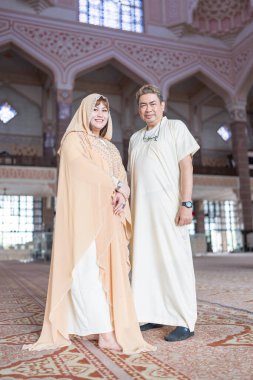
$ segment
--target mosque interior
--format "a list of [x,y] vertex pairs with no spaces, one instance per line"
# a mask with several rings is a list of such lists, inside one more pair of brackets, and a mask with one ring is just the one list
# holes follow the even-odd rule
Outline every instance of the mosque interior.
[[[252,348],[253,342],[252,317],[252,282],[249,271],[253,266],[251,253],[253,246],[253,3],[249,0],[121,0],[1,0],[0,5],[0,263],[4,311],[11,314],[7,324],[14,328],[13,335],[21,323],[22,329],[17,339],[6,333],[2,342],[8,348],[5,354],[11,356],[12,366],[8,368],[6,356],[0,365],[5,369],[3,378],[120,379],[234,379],[253,380]],[[183,120],[201,147],[194,157],[193,221],[189,228],[193,253],[197,271],[198,294],[200,307],[200,346],[191,342],[183,348],[176,345],[177,353],[162,343],[162,358],[155,354],[146,356],[147,368],[142,362],[99,351],[95,343],[76,341],[73,350],[62,351],[54,357],[54,363],[61,363],[61,367],[51,365],[48,378],[43,371],[36,374],[33,360],[39,362],[40,354],[18,354],[16,348],[26,342],[24,337],[29,328],[32,341],[41,322],[53,237],[55,209],[57,200],[58,150],[62,136],[83,98],[93,92],[104,94],[109,100],[113,126],[112,141],[120,151],[125,167],[127,163],[129,139],[134,132],[145,126],[139,117],[135,97],[136,92],[144,83],[152,83],[160,88],[166,105],[165,113],[168,118]],[[87,360],[86,372],[64,372],[64,355],[79,365]],[[201,370],[201,347],[207,348],[206,365],[210,367],[209,375]],[[186,350],[198,350],[198,359],[190,361]],[[151,343],[162,334],[160,330],[146,335]],[[28,306],[28,314],[21,316],[22,310],[20,296]],[[22,360],[32,366],[22,372]],[[223,300],[220,288],[229,289]],[[215,361],[225,370],[216,372]],[[49,356],[40,367],[45,369],[49,362]],[[203,259],[210,267],[210,272],[206,272]],[[217,331],[221,332],[224,326],[223,338],[218,338]],[[100,360],[100,367],[95,370],[96,360]],[[234,359],[233,372],[228,367]],[[239,363],[245,359],[245,368]],[[12,301],[8,310],[9,295]],[[251,356],[251,362],[246,360],[247,355]],[[220,264],[224,272],[218,270]]]

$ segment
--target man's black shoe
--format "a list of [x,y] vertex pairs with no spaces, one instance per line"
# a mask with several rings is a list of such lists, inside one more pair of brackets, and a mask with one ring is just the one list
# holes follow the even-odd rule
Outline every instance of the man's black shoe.
[[141,326],[140,325],[140,330],[142,331],[146,331],[151,329],[163,327],[163,325],[162,324],[148,323],[146,324],[145,324]]
[[179,326],[171,332],[171,333],[164,337],[165,340],[169,342],[181,341],[189,338],[193,336],[194,334],[194,332],[190,332],[190,331],[188,328]]

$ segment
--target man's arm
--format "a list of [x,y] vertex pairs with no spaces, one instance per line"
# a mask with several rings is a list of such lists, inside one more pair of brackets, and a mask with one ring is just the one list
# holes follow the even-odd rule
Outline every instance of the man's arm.
[[[190,154],[183,159],[179,162],[180,172],[180,194],[181,202],[190,201],[191,201],[192,197],[193,177],[193,173],[192,158]],[[192,208],[188,208],[180,204],[180,206],[175,220],[176,224],[180,226],[184,225],[191,224],[192,220]]]

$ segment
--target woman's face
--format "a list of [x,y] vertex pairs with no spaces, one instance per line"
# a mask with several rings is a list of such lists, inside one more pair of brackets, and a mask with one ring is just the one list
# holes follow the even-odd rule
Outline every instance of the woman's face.
[[90,128],[94,134],[98,135],[99,137],[99,134],[102,128],[104,128],[108,121],[109,116],[109,112],[107,107],[104,102],[100,101],[98,104],[97,102],[93,109],[91,115],[90,124]]

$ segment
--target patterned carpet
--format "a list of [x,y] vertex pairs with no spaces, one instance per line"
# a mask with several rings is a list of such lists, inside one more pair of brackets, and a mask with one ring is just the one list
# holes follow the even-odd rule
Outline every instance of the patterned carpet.
[[96,340],[74,337],[72,346],[53,351],[30,352],[21,350],[21,345],[37,340],[41,327],[44,308],[49,265],[41,263],[0,262],[0,378],[5,380],[20,379],[119,379],[126,380],[130,379],[209,380],[253,380],[253,254],[211,257],[200,257],[195,259],[197,283],[199,316],[194,338],[178,343],[166,343],[163,338],[172,328],[166,327],[145,332],[146,340],[158,346],[158,352],[129,356],[98,349]]

